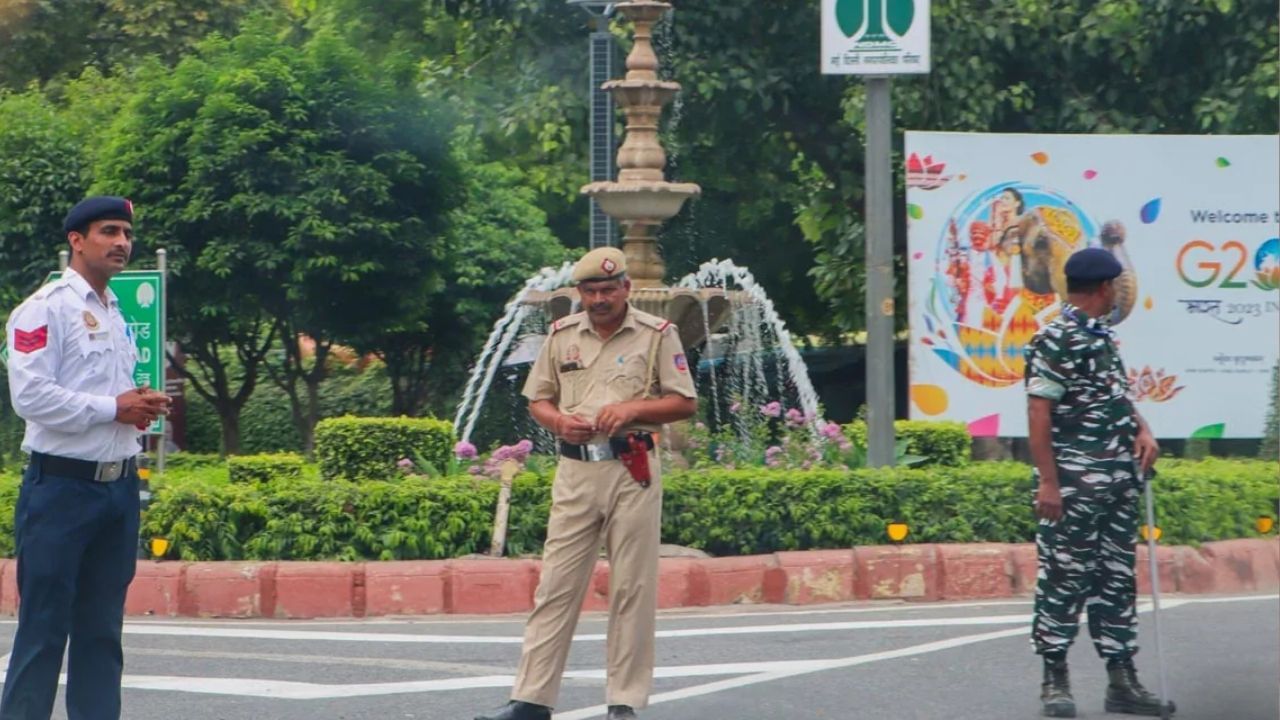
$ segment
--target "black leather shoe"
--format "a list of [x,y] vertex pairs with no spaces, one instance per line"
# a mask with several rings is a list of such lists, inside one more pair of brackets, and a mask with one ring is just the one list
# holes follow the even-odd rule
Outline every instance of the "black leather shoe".
[[610,705],[608,708],[607,720],[637,720],[637,716],[634,710],[630,706],[622,705]]
[[[1107,712],[1148,716],[1160,716],[1162,710],[1160,699],[1141,685],[1136,676],[1136,670],[1131,659],[1119,661],[1109,661],[1107,668],[1109,683],[1106,693],[1104,706]],[[1171,716],[1176,710],[1176,705],[1171,701],[1167,701],[1168,712]]]
[[506,706],[488,714],[476,716],[475,720],[551,720],[551,708],[545,706],[519,701],[510,701]]
[[1042,715],[1048,717],[1072,718],[1076,717],[1076,708],[1070,689],[1068,670],[1065,658],[1059,659],[1045,657],[1044,662],[1044,674],[1041,697],[1042,707]]

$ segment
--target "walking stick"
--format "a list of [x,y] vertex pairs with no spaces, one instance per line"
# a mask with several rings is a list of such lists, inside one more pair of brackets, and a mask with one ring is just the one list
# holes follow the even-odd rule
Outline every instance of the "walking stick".
[[1148,553],[1149,557],[1155,640],[1155,645],[1159,676],[1159,687],[1160,717],[1164,720],[1170,720],[1169,696],[1166,671],[1162,650],[1161,639],[1159,595],[1159,578],[1156,548],[1155,518],[1153,494],[1150,481],[1146,476],[1146,472],[1139,467],[1139,476],[1145,488],[1145,502],[1146,508]]

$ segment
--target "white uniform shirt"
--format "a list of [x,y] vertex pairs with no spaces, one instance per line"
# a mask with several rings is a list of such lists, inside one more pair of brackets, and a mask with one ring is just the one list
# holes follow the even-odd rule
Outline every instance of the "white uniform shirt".
[[136,344],[120,311],[115,294],[109,288],[107,306],[82,276],[68,268],[60,279],[37,290],[12,313],[7,324],[9,385],[12,404],[17,414],[26,421],[22,450],[93,461],[120,461],[139,453],[141,432],[133,426],[115,422],[117,396],[135,387],[133,374],[137,358]]

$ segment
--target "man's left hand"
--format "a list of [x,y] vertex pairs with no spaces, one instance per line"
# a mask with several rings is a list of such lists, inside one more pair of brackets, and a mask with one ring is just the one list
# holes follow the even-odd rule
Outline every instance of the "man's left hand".
[[609,405],[603,408],[599,413],[596,419],[597,430],[607,436],[612,437],[620,430],[634,421],[638,414],[638,410],[635,406],[635,401],[630,401]]
[[1149,473],[1159,454],[1159,448],[1154,436],[1145,428],[1139,431],[1135,441],[1134,451],[1139,465],[1144,474]]

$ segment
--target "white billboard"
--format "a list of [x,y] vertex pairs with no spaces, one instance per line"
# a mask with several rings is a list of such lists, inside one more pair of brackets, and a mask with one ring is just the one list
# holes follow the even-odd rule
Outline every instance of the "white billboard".
[[1269,402],[1270,372],[1280,354],[1280,140],[1275,136],[1064,135],[907,132],[906,136],[911,417],[964,421],[974,436],[1025,437],[1027,430],[1023,351],[1028,338],[1057,314],[1066,288],[1061,269],[1069,253],[1087,246],[1106,246],[1124,264],[1116,333],[1135,403],[1158,437],[1261,437]]

